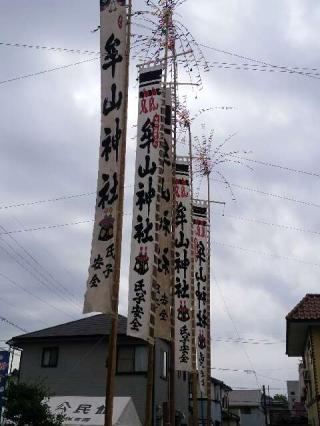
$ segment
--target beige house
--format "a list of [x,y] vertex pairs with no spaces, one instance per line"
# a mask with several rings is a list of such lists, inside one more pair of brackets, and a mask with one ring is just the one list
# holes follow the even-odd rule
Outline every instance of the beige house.
[[286,317],[287,324],[286,341],[286,352],[289,357],[303,357],[303,365],[301,371],[303,377],[304,385],[301,393],[304,400],[308,415],[308,421],[311,426],[320,426],[320,328],[320,294],[307,294],[294,308]]

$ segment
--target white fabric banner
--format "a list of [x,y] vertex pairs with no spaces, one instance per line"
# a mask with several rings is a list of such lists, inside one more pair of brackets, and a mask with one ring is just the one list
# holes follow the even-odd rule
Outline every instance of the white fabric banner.
[[162,98],[161,89],[162,70],[160,66],[144,68],[139,74],[139,104],[138,117],[135,185],[134,190],[130,267],[129,276],[129,293],[127,334],[134,337],[152,341],[154,329],[150,330],[151,298],[154,276],[157,270],[157,263],[155,256],[157,217],[158,177],[160,147],[161,107]]
[[170,290],[171,286],[172,268],[172,194],[173,189],[172,174],[172,109],[171,90],[167,88],[166,94],[164,125],[164,136],[162,144],[162,153],[160,161],[162,169],[162,176],[160,180],[160,198],[159,215],[160,219],[159,226],[159,242],[158,263],[156,291],[155,330],[155,336],[167,340],[171,340],[171,314],[170,310],[171,302],[171,294]]
[[192,371],[192,359],[191,355],[192,345],[191,339],[192,333],[192,324],[191,281],[191,205],[189,159],[177,157],[176,162],[175,190],[176,202],[175,233],[175,370]]
[[89,271],[83,313],[97,312],[112,313],[112,308],[111,304],[114,272],[115,246],[118,212],[120,162],[124,131],[124,100],[126,89],[125,85],[126,63],[126,13],[125,0],[112,1],[108,0],[100,0],[100,17],[101,79],[101,134],[96,206]]
[[207,386],[208,374],[207,349],[210,344],[207,340],[208,317],[207,308],[207,299],[208,293],[207,288],[208,282],[207,277],[208,255],[207,232],[207,215],[208,205],[206,201],[194,200],[192,209],[193,217],[193,236],[194,258],[195,307],[196,341],[197,361],[197,365],[199,376],[199,386],[202,397],[207,398]]

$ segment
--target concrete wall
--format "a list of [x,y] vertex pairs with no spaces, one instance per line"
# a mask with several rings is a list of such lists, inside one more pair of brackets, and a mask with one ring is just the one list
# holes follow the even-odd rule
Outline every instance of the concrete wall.
[[265,426],[265,416],[263,412],[262,408],[256,407],[250,407],[251,411],[249,415],[244,413],[244,408],[246,407],[233,407],[229,409],[231,412],[240,416],[240,425],[243,426]]

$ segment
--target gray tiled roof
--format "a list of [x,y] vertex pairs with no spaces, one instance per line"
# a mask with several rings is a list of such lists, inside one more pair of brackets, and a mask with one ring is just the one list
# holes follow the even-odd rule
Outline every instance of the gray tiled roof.
[[[23,340],[42,338],[65,337],[109,335],[111,331],[111,316],[103,314],[99,314],[93,316],[47,328],[14,337],[9,342],[13,344]],[[118,334],[126,334],[127,318],[119,314],[118,327]]]

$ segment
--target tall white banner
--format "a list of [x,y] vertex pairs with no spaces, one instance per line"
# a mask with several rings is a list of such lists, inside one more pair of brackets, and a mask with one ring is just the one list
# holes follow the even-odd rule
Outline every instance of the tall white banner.
[[208,205],[206,201],[194,200],[192,209],[193,223],[193,236],[194,258],[195,307],[196,340],[197,362],[200,392],[202,393],[202,397],[207,397],[207,383],[209,371],[208,370],[208,360],[207,351],[210,344],[207,340],[208,320],[207,304],[208,294],[208,283],[207,270],[209,258],[208,255],[208,241],[207,237],[208,217],[207,218]]
[[175,190],[176,202],[175,229],[175,370],[192,371],[192,344],[191,340],[192,332],[192,317],[191,272],[191,203],[190,180],[189,159],[180,157],[177,157],[176,162]]
[[173,259],[172,252],[172,198],[173,194],[172,151],[172,112],[171,89],[167,89],[166,94],[164,124],[164,134],[160,158],[161,175],[160,184],[159,223],[159,240],[158,263],[156,286],[155,326],[155,337],[159,337],[166,340],[171,340],[171,298],[172,264]]
[[162,97],[161,90],[162,70],[160,66],[141,69],[139,77],[139,100],[135,178],[131,247],[129,279],[129,294],[128,313],[127,334],[139,338],[153,341],[154,324],[150,327],[151,302],[152,288],[156,287],[154,280],[158,266],[156,244],[156,239],[158,223],[157,206],[159,175],[159,160],[161,144],[160,132],[161,122],[161,109]]
[[112,296],[115,254],[115,244],[118,214],[119,186],[120,162],[125,123],[124,118],[124,99],[127,88],[125,80],[126,70],[126,13],[125,0],[100,0],[100,25],[101,75],[101,133],[96,205],[89,273],[83,311],[84,313],[95,312],[112,313]]

